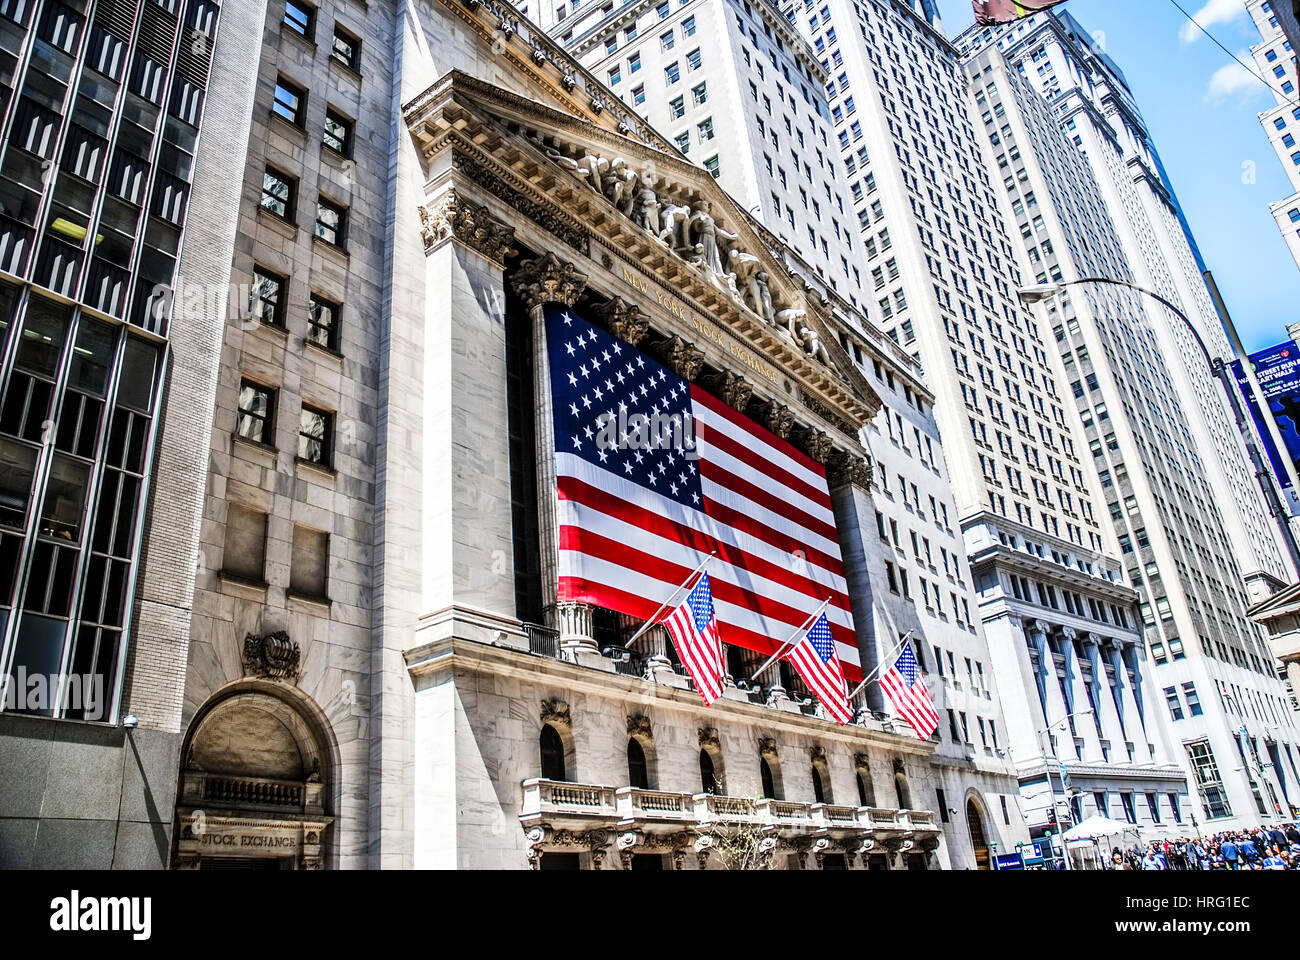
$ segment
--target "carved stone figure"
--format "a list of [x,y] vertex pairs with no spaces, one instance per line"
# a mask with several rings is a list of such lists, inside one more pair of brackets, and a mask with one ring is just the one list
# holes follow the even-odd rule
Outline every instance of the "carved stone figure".
[[768,275],[766,271],[760,271],[755,276],[755,283],[759,296],[760,308],[758,312],[768,324],[776,324],[775,312],[768,282]]
[[828,351],[816,333],[810,326],[801,323],[799,327],[799,339],[807,355],[829,366],[831,361]]
[[776,314],[776,321],[777,325],[787,330],[796,341],[800,340],[799,328],[802,324],[802,320],[807,314],[806,310],[799,308],[788,308],[780,311]]
[[715,274],[721,276],[725,273],[720,251],[719,240],[734,242],[740,237],[719,227],[712,215],[711,206],[707,200],[702,202],[701,207],[693,213],[689,221],[689,226],[695,237],[702,256],[702,263]]
[[734,275],[737,289],[742,302],[752,310],[762,316],[762,298],[757,277],[761,272],[762,261],[757,257],[734,247],[728,253],[728,266]]
[[660,236],[661,231],[660,208],[659,200],[655,190],[656,180],[652,175],[642,173],[638,194],[638,204],[636,210],[635,221],[642,228],[656,237]]
[[661,227],[659,235],[660,240],[676,251],[692,250],[689,234],[689,225],[692,211],[689,206],[675,204],[670,201],[664,204],[661,210]]

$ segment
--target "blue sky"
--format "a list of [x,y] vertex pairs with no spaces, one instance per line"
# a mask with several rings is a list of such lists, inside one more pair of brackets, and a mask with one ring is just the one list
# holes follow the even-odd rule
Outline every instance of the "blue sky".
[[[1104,31],[1106,48],[1126,74],[1204,256],[1217,281],[1247,349],[1253,351],[1286,340],[1286,323],[1300,321],[1300,274],[1267,207],[1291,194],[1289,181],[1258,120],[1258,113],[1273,106],[1276,100],[1260,82],[1244,77],[1228,56],[1201,33],[1190,44],[1179,34],[1187,22],[1169,0],[1072,0],[1064,7],[1090,31]],[[1248,48],[1261,39],[1241,0],[1178,0],[1226,46],[1253,67]],[[970,0],[938,0],[948,35],[954,36],[973,22]],[[1243,164],[1254,163],[1255,184],[1243,183]]]

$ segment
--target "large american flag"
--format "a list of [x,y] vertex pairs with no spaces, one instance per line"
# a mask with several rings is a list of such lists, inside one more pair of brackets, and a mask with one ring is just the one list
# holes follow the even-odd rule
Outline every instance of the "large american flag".
[[679,657],[689,670],[699,693],[708,706],[722,695],[725,682],[725,669],[719,632],[710,586],[709,576],[705,572],[697,584],[676,608],[661,619],[676,646]]
[[841,724],[847,724],[854,715],[847,696],[848,689],[825,614],[821,614],[786,656],[804,681],[821,702],[829,714]]
[[[768,656],[830,596],[826,619],[848,679],[862,677],[838,539],[823,467],[755,422],[558,303],[545,308],[553,402],[559,531],[558,600],[587,602],[642,619],[649,618],[714,550],[718,555],[709,567],[713,599],[725,641]],[[635,441],[635,414],[677,417],[694,427],[694,443],[667,443],[656,449]]]
[[881,675],[880,683],[899,713],[913,726],[918,738],[927,741],[939,726],[939,716],[923,679],[910,643],[904,643],[895,663]]

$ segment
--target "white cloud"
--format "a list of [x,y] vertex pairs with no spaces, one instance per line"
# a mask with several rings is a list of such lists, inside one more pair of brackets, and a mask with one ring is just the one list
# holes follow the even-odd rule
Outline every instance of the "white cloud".
[[[1210,79],[1205,96],[1206,101],[1220,101],[1237,95],[1253,93],[1259,91],[1259,78],[1237,62],[1230,62],[1215,72]],[[1238,58],[1249,63],[1250,54],[1246,51],[1238,52]]]
[[[1229,23],[1247,12],[1244,0],[1206,0],[1203,6],[1193,14],[1193,18],[1207,29],[1215,25]],[[1187,21],[1180,30],[1180,39],[1185,43],[1193,43],[1204,34],[1194,23]]]

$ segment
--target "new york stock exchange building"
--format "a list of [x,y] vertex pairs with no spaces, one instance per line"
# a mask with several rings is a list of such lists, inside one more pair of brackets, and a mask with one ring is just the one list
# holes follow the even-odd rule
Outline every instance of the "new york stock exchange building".
[[[227,0],[219,9],[169,326],[166,375],[125,637],[109,685],[110,724],[77,723],[64,709],[3,714],[4,751],[29,773],[24,791],[4,793],[6,865],[199,868],[778,869],[930,870],[981,866],[1025,836],[1014,771],[1002,750],[978,758],[917,735],[873,686],[856,695],[849,723],[838,722],[785,659],[752,675],[823,604],[850,687],[889,657],[904,631],[883,618],[873,467],[863,440],[883,401],[866,373],[875,361],[924,391],[909,360],[691,162],[512,8],[489,1],[324,2],[301,21],[283,4]],[[664,628],[638,629],[701,564],[712,580],[727,672],[720,697],[707,706]],[[632,441],[658,419],[678,430],[694,409],[697,437],[646,450]],[[239,297],[179,296],[193,290],[239,290]]]

